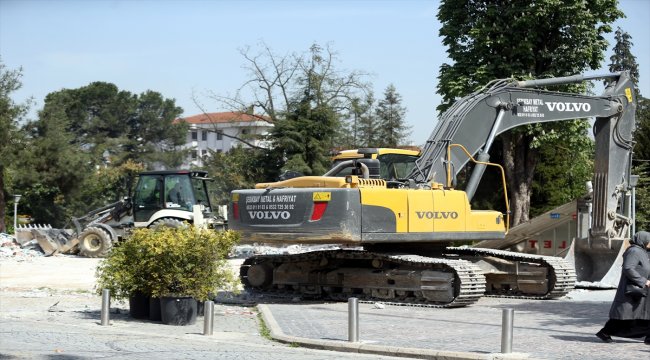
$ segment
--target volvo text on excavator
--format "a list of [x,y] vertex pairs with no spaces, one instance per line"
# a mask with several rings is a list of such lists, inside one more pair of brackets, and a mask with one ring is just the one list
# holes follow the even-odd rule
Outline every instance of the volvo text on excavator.
[[[498,165],[489,163],[489,150],[496,136],[515,127],[528,124],[594,117],[595,157],[594,195],[590,243],[595,249],[626,237],[630,220],[619,214],[630,175],[629,171],[636,104],[634,85],[626,72],[591,76],[580,75],[527,81],[495,80],[480,90],[458,101],[441,117],[411,171],[403,178],[381,178],[377,159],[372,158],[372,150],[359,150],[365,157],[341,162],[323,176],[306,176],[273,183],[257,184],[255,189],[233,191],[229,211],[230,229],[242,231],[242,241],[275,244],[339,244],[341,249],[286,255],[262,255],[249,258],[241,265],[240,274],[244,286],[255,291],[336,299],[346,299],[351,296],[388,302],[425,304],[429,306],[456,307],[472,304],[485,294],[543,299],[562,297],[575,286],[576,274],[572,263],[557,257],[481,248],[449,247],[455,241],[501,241],[508,230],[508,215],[496,211],[471,209],[469,203],[487,166]],[[545,90],[552,86],[586,81],[605,78],[607,83],[603,95],[593,96]],[[455,176],[470,160],[476,162],[464,191],[453,189]],[[354,171],[344,177],[335,176],[350,166]]]

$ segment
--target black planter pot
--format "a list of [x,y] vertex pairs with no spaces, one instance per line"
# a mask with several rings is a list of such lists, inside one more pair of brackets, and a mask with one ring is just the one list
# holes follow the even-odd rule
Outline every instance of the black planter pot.
[[197,315],[197,303],[196,299],[189,297],[163,297],[160,299],[161,313],[161,319],[164,324],[171,325],[191,325],[196,323]]
[[137,319],[148,319],[150,310],[149,307],[149,296],[145,295],[141,293],[135,293],[129,297],[129,301],[130,317]]
[[149,298],[149,320],[158,322],[161,321],[161,305],[160,298],[156,298],[153,297]]
[[204,310],[204,302],[198,301],[197,299],[197,316],[203,316]]

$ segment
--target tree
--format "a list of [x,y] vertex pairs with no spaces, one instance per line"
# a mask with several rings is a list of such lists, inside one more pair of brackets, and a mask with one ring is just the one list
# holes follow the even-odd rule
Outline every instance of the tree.
[[379,101],[376,111],[378,126],[378,142],[377,146],[388,147],[396,147],[404,142],[408,136],[409,127],[404,124],[404,117],[407,109],[400,105],[402,100],[394,85],[390,84],[385,90],[383,99]]
[[175,147],[185,143],[187,124],[173,122],[182,111],[173,100],[165,99],[158,92],[148,91],[138,96],[126,91],[120,91],[113,83],[95,82],[77,89],[64,89],[47,95],[43,108],[38,115],[38,120],[28,123],[25,128],[29,145],[21,154],[21,167],[15,171],[15,185],[25,197],[24,209],[38,222],[61,227],[73,216],[78,216],[128,195],[128,179],[145,167],[162,166],[175,167],[181,164],[184,154]]
[[[510,1],[488,0],[469,1],[459,0],[445,0],[440,3],[438,18],[442,25],[440,32],[453,65],[443,64],[440,69],[438,91],[443,97],[444,103],[437,108],[442,111],[455,99],[471,92],[493,79],[515,77],[522,78],[531,77],[538,78],[573,75],[588,69],[598,69],[608,43],[602,35],[611,31],[611,23],[624,14],[616,8],[616,0],[572,0],[559,2],[554,0],[516,0]],[[567,122],[523,127],[504,133],[500,137],[510,193],[513,226],[529,219],[530,204],[535,170],[540,160],[539,151],[561,133],[565,132]],[[571,126],[577,132],[573,136],[582,136],[582,126]],[[547,140],[546,134],[557,134]]]
[[[631,49],[633,45],[630,35],[619,27],[618,27],[615,33],[615,40],[616,42],[613,48],[613,54],[610,58],[610,63],[609,70],[612,72],[629,71],[631,78],[635,84],[638,84],[639,77],[639,72],[638,65],[636,61],[636,57],[632,54]],[[639,95],[638,85],[635,88],[636,93]]]
[[26,114],[29,107],[29,103],[21,104],[15,103],[11,98],[11,94],[21,88],[22,69],[13,70],[9,70],[0,59],[0,232],[7,232],[5,221],[8,193],[5,180],[5,176],[9,167],[13,165],[17,158],[16,153],[23,145],[23,136],[18,123]]
[[95,82],[77,89],[66,89],[48,94],[43,108],[47,111],[50,106],[62,107],[68,119],[66,130],[75,135],[74,142],[79,146],[92,155],[91,161],[96,165],[101,164],[106,150],[111,156],[111,160],[117,165],[124,163],[128,160],[145,163],[150,166],[159,163],[171,168],[180,165],[185,154],[177,150],[178,146],[184,144],[187,133],[187,124],[173,121],[182,113],[182,109],[176,106],[174,99],[164,99],[161,94],[153,91],[147,91],[138,96],[127,91],[119,90],[114,84],[103,82]]
[[16,172],[15,179],[15,185],[23,194],[25,200],[23,208],[30,213],[37,223],[50,223],[54,226],[61,227],[74,213],[79,204],[79,195],[85,179],[93,173],[94,168],[90,161],[91,157],[88,153],[81,151],[79,146],[75,143],[76,135],[67,131],[70,127],[70,121],[65,112],[64,98],[51,101],[45,109],[39,112],[39,121],[30,123],[26,127],[29,138],[29,145],[21,154],[21,170]]
[[266,152],[260,149],[243,148],[242,146],[238,146],[231,149],[228,153],[216,152],[211,153],[205,167],[210,175],[214,180],[208,183],[211,200],[216,204],[227,204],[231,201],[230,192],[234,189],[249,188],[253,188],[256,183],[265,181],[264,168]]
[[340,71],[337,66],[338,55],[328,46],[324,47],[314,43],[307,52],[301,54],[277,55],[266,44],[262,43],[261,50],[256,53],[250,48],[243,49],[241,53],[246,62],[245,69],[249,71],[251,77],[232,95],[223,95],[211,94],[212,98],[233,111],[250,112],[251,108],[259,111],[255,115],[274,123],[274,128],[266,140],[271,144],[271,149],[266,151],[265,175],[266,179],[276,179],[282,171],[299,171],[306,174],[321,174],[329,165],[329,153],[334,145],[334,140],[341,125],[341,119],[352,106],[353,99],[366,92],[367,86],[361,79],[366,75],[357,71]]
[[355,126],[355,141],[352,148],[375,146],[378,142],[379,137],[378,132],[378,122],[375,113],[375,101],[373,92],[369,92],[363,99],[353,103],[353,110],[356,121]]

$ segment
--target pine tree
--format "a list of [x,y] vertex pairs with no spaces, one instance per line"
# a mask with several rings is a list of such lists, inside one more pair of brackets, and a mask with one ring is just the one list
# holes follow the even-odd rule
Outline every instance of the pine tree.
[[[632,43],[630,35],[619,27],[615,33],[615,40],[616,42],[613,48],[613,54],[610,58],[611,62],[609,68],[610,72],[629,71],[633,83],[638,84],[639,72],[638,65],[636,61],[636,57],[632,54],[631,49],[634,44]],[[635,89],[638,96],[639,94],[638,85]]]
[[378,130],[377,146],[386,147],[396,147],[403,144],[408,136],[409,128],[404,122],[404,117],[407,109],[401,105],[402,101],[401,95],[397,92],[394,85],[390,84],[385,90],[383,99],[379,101],[376,111]]
[[366,147],[376,147],[379,141],[377,118],[375,115],[375,101],[373,92],[369,92],[362,102],[359,102],[358,107],[357,134],[357,143],[353,148]]

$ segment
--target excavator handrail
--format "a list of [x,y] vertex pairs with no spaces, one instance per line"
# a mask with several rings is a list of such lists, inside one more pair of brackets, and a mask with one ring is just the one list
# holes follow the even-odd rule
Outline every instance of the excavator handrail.
[[469,160],[477,164],[482,164],[488,166],[494,166],[499,168],[501,172],[502,178],[502,182],[504,190],[504,197],[506,209],[505,235],[509,232],[510,217],[510,213],[509,202],[507,192],[507,186],[506,182],[505,171],[501,165],[499,164],[475,160],[474,158],[467,150],[463,145],[459,144],[449,144],[447,148],[447,169],[448,173],[447,182],[447,187],[451,187],[451,161],[448,160],[451,158],[451,147],[458,147],[468,156]]

